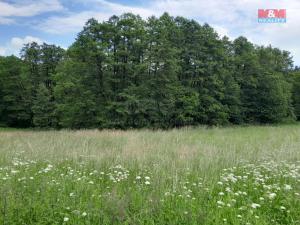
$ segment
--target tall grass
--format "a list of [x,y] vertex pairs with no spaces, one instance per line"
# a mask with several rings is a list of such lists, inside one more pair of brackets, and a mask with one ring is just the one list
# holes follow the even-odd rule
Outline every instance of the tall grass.
[[[4,130],[0,131],[0,195],[0,223],[6,224],[177,224],[300,224],[300,200],[298,195],[300,187],[300,125],[285,125],[283,126],[262,126],[219,128],[208,129],[204,128],[188,128],[165,131],[135,130],[125,131],[111,130],[103,131],[91,130],[69,131],[16,131]],[[238,180],[234,181],[224,179],[229,176]],[[273,194],[277,196],[273,198],[268,198]],[[253,208],[253,204],[260,205]]]

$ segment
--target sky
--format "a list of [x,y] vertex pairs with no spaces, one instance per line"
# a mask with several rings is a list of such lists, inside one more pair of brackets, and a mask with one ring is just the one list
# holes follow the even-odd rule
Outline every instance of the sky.
[[[0,0],[0,55],[19,55],[20,50],[25,43],[32,42],[55,44],[65,48],[71,45],[87,20],[92,17],[100,21],[106,20],[113,15],[120,15],[126,12],[131,12],[139,15],[145,19],[152,15],[159,16],[164,12],[168,12],[171,16],[181,16],[198,21],[200,24],[207,23],[216,29],[220,37],[226,35],[232,40],[240,36],[246,36],[250,42],[260,45],[271,45],[280,49],[290,51],[293,57],[294,64],[300,66],[300,0]],[[286,9],[287,17],[287,23],[258,23],[257,18],[257,13],[258,9]]]

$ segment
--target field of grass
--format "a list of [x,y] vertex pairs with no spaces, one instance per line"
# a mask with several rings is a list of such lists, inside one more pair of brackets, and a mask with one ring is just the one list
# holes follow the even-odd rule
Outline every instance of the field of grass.
[[285,125],[281,126],[263,126],[220,128],[190,128],[166,131],[133,130],[129,131],[99,131],[95,130],[77,131],[36,131],[0,130],[0,224],[96,224],[159,225],[208,224],[212,225],[227,224],[263,225],[268,224],[300,224],[300,125]]

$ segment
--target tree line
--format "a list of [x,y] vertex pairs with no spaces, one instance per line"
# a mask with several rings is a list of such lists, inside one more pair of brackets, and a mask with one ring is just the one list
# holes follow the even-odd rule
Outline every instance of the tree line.
[[254,45],[243,36],[231,41],[226,37],[220,38],[213,28],[207,24],[201,25],[195,21],[180,17],[172,17],[166,13],[159,17],[151,17],[145,20],[136,15],[128,13],[120,16],[112,16],[108,21],[100,22],[91,18],[78,35],[74,43],[66,50],[54,45],[31,43],[25,45],[21,51],[20,58],[14,56],[0,57],[0,122],[1,126],[53,128],[168,128],[203,124],[210,125],[275,123],[300,119],[300,70],[294,67],[290,53],[271,46],[266,47]]

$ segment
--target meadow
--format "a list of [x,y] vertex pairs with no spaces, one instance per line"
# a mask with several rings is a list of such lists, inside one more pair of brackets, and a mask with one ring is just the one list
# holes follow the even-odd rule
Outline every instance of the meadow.
[[162,225],[169,224],[208,224],[212,225],[225,224],[265,225],[270,224],[300,224],[300,124],[294,125],[234,127],[222,128],[184,128],[165,131],[139,130],[120,131],[116,130],[41,131],[0,129],[0,224],[6,224],[128,224]]

